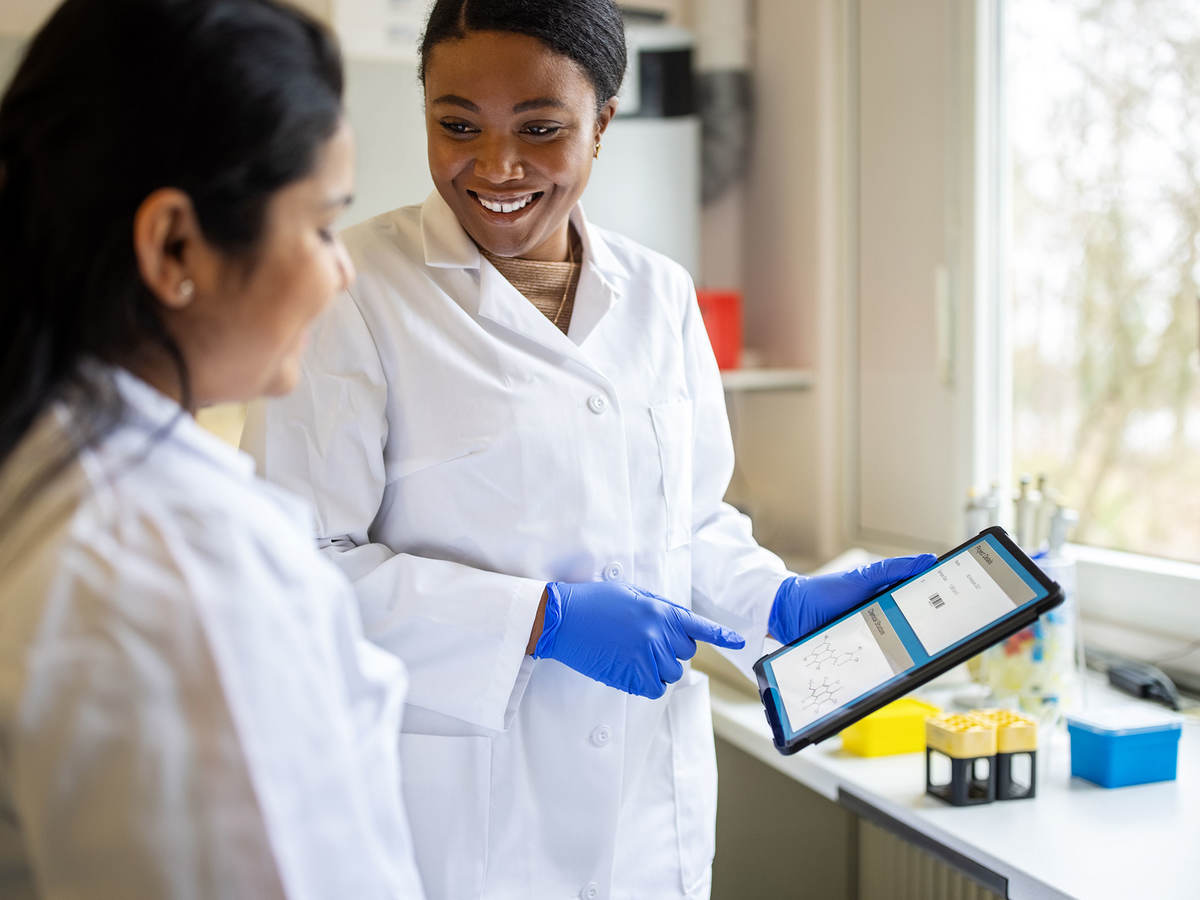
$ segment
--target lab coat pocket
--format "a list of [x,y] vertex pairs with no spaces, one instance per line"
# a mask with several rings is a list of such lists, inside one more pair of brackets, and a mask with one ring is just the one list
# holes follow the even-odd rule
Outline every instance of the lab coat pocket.
[[491,783],[491,738],[478,736],[446,736],[404,733],[400,737],[403,791],[417,863],[427,896],[431,898],[474,898],[482,895],[487,862]]
[[706,675],[690,669],[672,693],[668,708],[672,745],[675,809],[682,891],[688,895],[708,877],[715,851],[715,831],[717,792],[717,773],[708,684]]
[[650,410],[657,442],[662,473],[662,488],[666,511],[668,551],[690,543],[692,528],[692,410],[690,400],[679,400],[653,406]]

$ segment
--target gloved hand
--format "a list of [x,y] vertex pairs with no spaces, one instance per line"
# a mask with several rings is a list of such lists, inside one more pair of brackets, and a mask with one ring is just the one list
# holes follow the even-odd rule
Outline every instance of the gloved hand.
[[697,639],[737,650],[746,644],[740,635],[667,600],[627,584],[616,582],[548,583],[543,630],[532,655],[536,658],[552,658],[591,678],[622,691],[651,698],[662,697],[668,684],[676,681],[683,675],[682,661],[695,655]]
[[786,644],[829,622],[845,611],[892,584],[919,574],[929,568],[937,559],[931,553],[913,556],[885,559],[854,570],[811,577],[793,576],[783,582],[777,592],[769,618],[769,634]]

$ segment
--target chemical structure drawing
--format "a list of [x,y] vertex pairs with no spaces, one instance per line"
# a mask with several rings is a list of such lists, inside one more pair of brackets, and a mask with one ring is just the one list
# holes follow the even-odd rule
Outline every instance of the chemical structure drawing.
[[808,687],[810,693],[802,708],[806,710],[819,710],[827,706],[831,707],[837,705],[841,688],[840,680],[824,676],[819,684],[815,679],[810,679]]
[[806,655],[803,659],[803,663],[809,668],[819,672],[829,668],[835,668],[850,663],[859,663],[862,649],[861,645],[851,649],[836,650],[833,646],[828,635],[824,635],[821,639]]

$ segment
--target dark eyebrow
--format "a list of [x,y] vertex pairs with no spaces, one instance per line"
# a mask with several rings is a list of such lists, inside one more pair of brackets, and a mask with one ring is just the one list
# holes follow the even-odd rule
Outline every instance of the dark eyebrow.
[[513,107],[513,112],[518,113],[534,109],[547,107],[560,108],[565,108],[566,105],[561,101],[552,97],[541,97],[520,102]]
[[467,99],[457,95],[448,94],[440,97],[433,101],[434,104],[447,104],[461,107],[473,112],[479,112],[480,108],[474,103]]

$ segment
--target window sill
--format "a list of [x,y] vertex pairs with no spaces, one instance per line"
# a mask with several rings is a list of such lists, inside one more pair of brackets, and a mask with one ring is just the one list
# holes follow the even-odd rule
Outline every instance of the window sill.
[[1069,550],[1077,562],[1077,590],[1082,615],[1087,619],[1128,627],[1142,633],[1180,643],[1200,639],[1200,565],[1161,559],[1080,545],[1071,545]]
[[727,392],[733,392],[793,390],[809,390],[815,385],[812,370],[795,368],[741,368],[722,371],[721,377],[724,388]]

